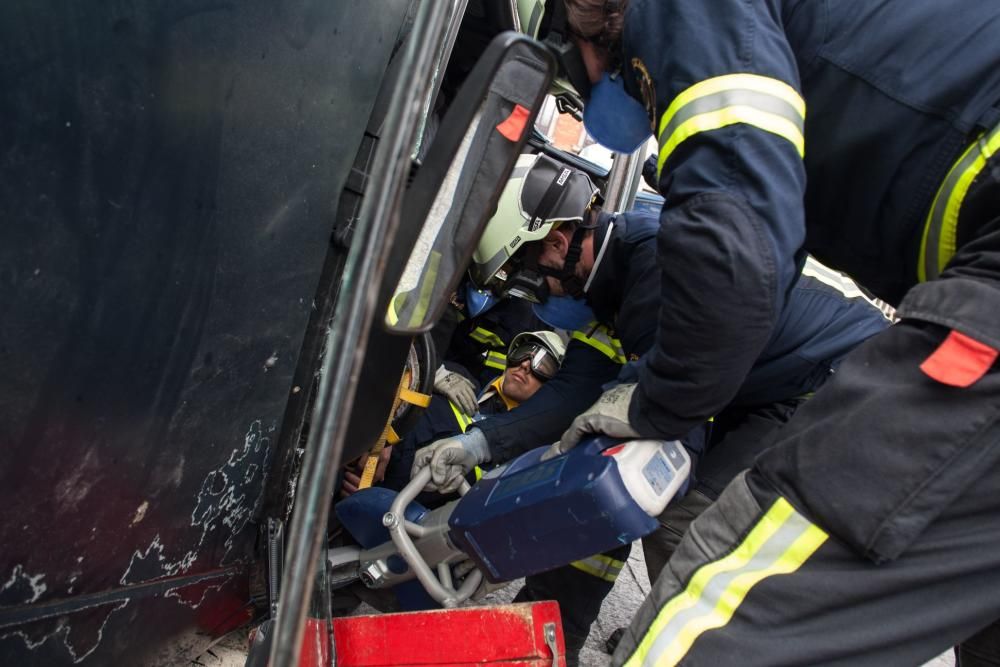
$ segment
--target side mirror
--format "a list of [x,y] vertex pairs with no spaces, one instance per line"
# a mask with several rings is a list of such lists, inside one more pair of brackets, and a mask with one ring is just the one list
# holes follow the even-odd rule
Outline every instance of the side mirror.
[[526,142],[553,75],[554,63],[544,46],[520,33],[506,32],[495,37],[461,87],[459,93],[442,120],[424,161],[403,197],[399,230],[389,259],[380,303],[386,304],[384,323],[393,333],[414,334],[428,330],[438,318],[460,280],[486,224],[495,211],[501,193]]

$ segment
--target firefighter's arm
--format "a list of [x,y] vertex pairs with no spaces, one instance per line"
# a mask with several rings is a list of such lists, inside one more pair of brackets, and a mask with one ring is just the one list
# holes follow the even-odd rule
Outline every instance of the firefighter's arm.
[[733,396],[766,344],[798,270],[799,253],[804,239],[804,102],[799,92],[795,60],[781,28],[777,2],[679,0],[669,3],[639,2],[627,22],[624,40],[630,88],[638,89],[645,69],[655,90],[658,146],[658,189],[666,197],[658,240],[661,296],[655,345],[643,367],[629,413],[632,425],[642,434],[676,438],[719,411]]

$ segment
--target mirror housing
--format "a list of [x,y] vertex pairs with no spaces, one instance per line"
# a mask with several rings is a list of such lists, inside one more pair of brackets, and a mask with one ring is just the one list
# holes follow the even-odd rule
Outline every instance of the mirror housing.
[[455,100],[446,112],[425,159],[403,197],[399,231],[388,262],[379,302],[386,305],[384,323],[391,332],[412,335],[429,330],[440,316],[469,262],[474,249],[525,144],[554,73],[553,58],[539,42],[511,30],[494,38],[463,84]]

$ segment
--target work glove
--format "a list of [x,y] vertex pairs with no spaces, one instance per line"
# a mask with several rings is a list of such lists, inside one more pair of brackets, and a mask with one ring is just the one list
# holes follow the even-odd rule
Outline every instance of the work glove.
[[475,385],[470,380],[459,373],[450,371],[443,365],[436,370],[434,381],[434,390],[448,398],[457,408],[470,417],[474,416],[478,410],[478,406]]
[[637,383],[620,384],[604,392],[592,406],[574,419],[570,426],[562,435],[560,441],[552,445],[543,453],[541,460],[547,460],[565,453],[577,445],[581,439],[591,434],[603,434],[618,438],[634,438],[640,435],[629,422],[629,408]]
[[478,429],[470,428],[466,433],[452,437],[441,439],[417,451],[411,471],[411,479],[423,468],[429,467],[431,472],[431,481],[425,485],[425,490],[443,493],[451,493],[457,491],[468,473],[478,465],[489,461],[490,455],[485,435]]

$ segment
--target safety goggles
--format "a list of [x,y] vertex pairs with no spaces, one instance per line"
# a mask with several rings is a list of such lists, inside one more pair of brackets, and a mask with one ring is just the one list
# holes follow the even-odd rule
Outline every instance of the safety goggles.
[[521,365],[525,360],[530,359],[530,372],[543,382],[552,378],[559,369],[559,363],[554,354],[543,345],[536,343],[525,343],[513,349],[507,356],[506,367],[511,368]]

